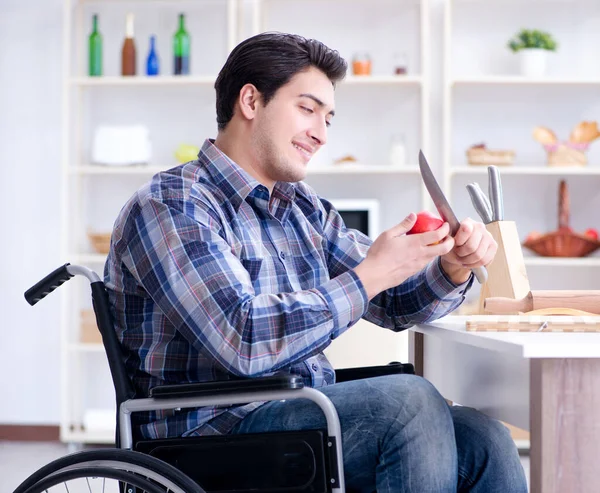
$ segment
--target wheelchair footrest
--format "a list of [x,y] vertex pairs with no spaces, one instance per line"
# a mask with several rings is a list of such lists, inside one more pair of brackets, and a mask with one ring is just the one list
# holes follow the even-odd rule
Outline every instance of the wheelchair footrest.
[[301,431],[195,437],[141,441],[136,444],[135,450],[149,454],[175,466],[199,484],[202,488],[211,493],[231,493],[268,491],[272,493],[287,493],[296,492],[327,493],[331,491],[329,484],[329,461],[325,451],[327,434],[325,430],[308,430]]

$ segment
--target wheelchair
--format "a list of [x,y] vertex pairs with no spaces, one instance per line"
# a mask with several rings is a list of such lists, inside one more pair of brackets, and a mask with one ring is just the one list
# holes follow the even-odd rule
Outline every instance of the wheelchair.
[[[52,272],[26,291],[25,298],[32,306],[65,282],[77,275],[86,277],[90,282],[93,307],[107,357],[115,390],[117,407],[116,448],[89,450],[68,455],[50,463],[34,473],[17,488],[13,493],[38,493],[52,490],[52,486],[61,485],[61,491],[109,491],[132,493],[146,492],[201,493],[345,493],[341,428],[336,410],[329,398],[316,389],[305,387],[301,377],[288,374],[214,382],[158,386],[151,389],[148,396],[137,395],[126,371],[121,346],[114,328],[106,290],[103,282],[95,272],[86,267],[67,263]],[[260,401],[283,400],[299,398],[310,399],[320,407],[326,418],[327,429],[145,440],[135,437],[132,416],[136,412],[190,408],[211,405],[232,405]],[[393,362],[388,365],[336,370],[336,382],[400,373],[415,374],[413,365]],[[113,489],[107,489],[106,480],[115,482]],[[78,481],[79,488],[68,487]]]

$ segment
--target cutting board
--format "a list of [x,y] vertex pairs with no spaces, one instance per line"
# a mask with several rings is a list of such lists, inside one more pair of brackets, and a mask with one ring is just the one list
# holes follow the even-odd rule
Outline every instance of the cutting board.
[[551,316],[535,315],[473,315],[466,321],[466,331],[494,332],[537,332],[544,323],[548,324],[540,333],[557,332],[600,332],[600,316],[567,316],[555,315]]

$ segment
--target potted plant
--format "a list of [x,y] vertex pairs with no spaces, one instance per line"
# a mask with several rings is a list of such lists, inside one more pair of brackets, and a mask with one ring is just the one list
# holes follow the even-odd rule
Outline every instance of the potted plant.
[[546,71],[548,54],[557,50],[557,43],[549,33],[538,30],[521,29],[508,43],[508,47],[515,53],[519,53],[520,59],[521,71],[523,75],[532,77],[544,75]]

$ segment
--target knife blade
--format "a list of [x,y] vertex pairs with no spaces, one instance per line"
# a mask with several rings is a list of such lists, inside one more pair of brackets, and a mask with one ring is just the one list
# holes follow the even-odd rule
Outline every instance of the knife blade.
[[[419,155],[419,164],[420,170],[423,180],[432,200],[442,219],[448,223],[450,227],[450,234],[454,237],[458,231],[460,223],[439,185],[421,149]],[[484,266],[471,269],[480,284],[486,283],[487,277],[487,270]]]

